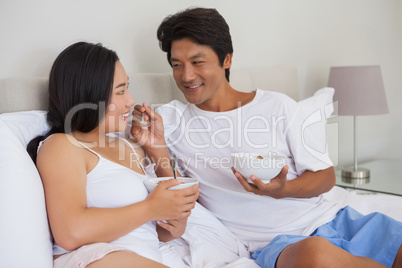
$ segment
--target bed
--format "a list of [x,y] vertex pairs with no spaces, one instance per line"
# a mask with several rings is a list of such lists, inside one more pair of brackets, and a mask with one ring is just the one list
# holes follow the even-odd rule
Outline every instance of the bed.
[[[34,165],[25,150],[26,144],[34,137],[45,132],[48,127],[45,120],[47,104],[47,78],[37,77],[0,79],[0,267],[52,267],[52,240],[47,220],[44,195],[40,177]],[[240,242],[217,220],[199,205],[190,218],[186,232],[182,238],[169,243],[160,243],[161,250],[167,254],[179,254],[192,267],[258,267],[252,260],[248,259],[248,252]],[[238,90],[246,91],[256,88],[282,92],[299,101],[298,77],[296,68],[288,66],[275,66],[231,70],[231,85]],[[174,99],[183,100],[182,94],[178,90],[170,73],[137,73],[130,75],[131,92],[137,103],[145,102],[153,107],[166,103]],[[336,187],[324,196],[345,205],[350,205],[363,213],[380,211],[402,221],[402,199],[397,196],[362,194]]]

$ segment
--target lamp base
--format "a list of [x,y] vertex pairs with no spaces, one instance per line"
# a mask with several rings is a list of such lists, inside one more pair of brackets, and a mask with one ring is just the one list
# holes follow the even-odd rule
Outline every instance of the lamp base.
[[365,168],[359,168],[355,169],[353,166],[353,168],[345,169],[342,170],[342,180],[346,182],[353,183],[365,183],[369,182],[370,178],[370,170]]

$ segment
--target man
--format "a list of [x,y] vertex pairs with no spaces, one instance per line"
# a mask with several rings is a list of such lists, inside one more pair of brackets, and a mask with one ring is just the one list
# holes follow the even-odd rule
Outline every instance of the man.
[[[258,90],[248,93],[236,91],[229,83],[230,68],[232,63],[233,50],[229,27],[222,16],[214,9],[194,8],[166,17],[158,28],[157,34],[161,49],[167,53],[168,62],[172,66],[174,78],[189,104],[174,101],[157,109],[164,121],[166,141],[170,154],[178,160],[180,174],[200,179],[200,193],[199,202],[209,210],[242,240],[262,267],[331,267],[336,265],[340,267],[379,267],[395,265],[401,265],[402,224],[378,214],[365,218],[351,208],[340,209],[337,204],[324,200],[322,194],[330,190],[335,184],[334,170],[327,155],[318,160],[301,143],[300,113],[296,102],[283,94]],[[249,184],[241,175],[231,167],[230,154],[236,152],[247,152],[261,154],[269,153],[284,156],[287,164],[278,175],[267,184],[252,176],[253,184]],[[383,219],[397,234],[391,235],[386,231],[378,237],[371,234],[382,227]],[[355,234],[355,230],[365,229],[364,237],[371,237],[369,245]],[[310,144],[320,140],[313,135],[326,135],[324,131],[304,137]],[[356,218],[359,225],[347,230],[352,218]],[[330,238],[352,236],[352,242]]]

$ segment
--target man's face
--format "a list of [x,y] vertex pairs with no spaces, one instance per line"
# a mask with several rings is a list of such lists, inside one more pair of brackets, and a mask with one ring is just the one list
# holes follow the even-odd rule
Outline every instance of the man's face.
[[218,57],[214,50],[210,47],[206,45],[201,45],[188,38],[184,38],[172,42],[171,51],[171,58],[170,60],[172,65],[174,78],[179,88],[185,96],[188,102],[195,104],[200,108],[212,101],[212,102],[217,100],[218,92],[223,92],[227,83],[225,76],[225,69],[229,68],[231,64],[231,55],[229,55],[225,58],[223,66],[220,65]]

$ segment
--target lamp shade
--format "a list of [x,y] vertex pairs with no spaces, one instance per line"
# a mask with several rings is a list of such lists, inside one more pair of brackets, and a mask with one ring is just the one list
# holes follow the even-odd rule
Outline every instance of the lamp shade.
[[338,101],[337,106],[337,115],[372,115],[388,113],[389,112],[382,78],[380,66],[349,66],[347,67],[331,67],[329,77],[328,86],[335,88],[334,98],[334,102]]

